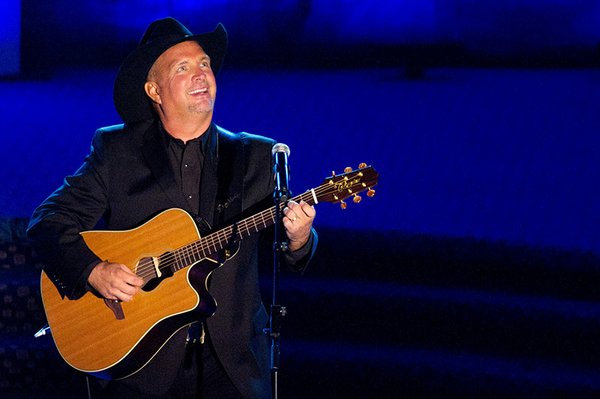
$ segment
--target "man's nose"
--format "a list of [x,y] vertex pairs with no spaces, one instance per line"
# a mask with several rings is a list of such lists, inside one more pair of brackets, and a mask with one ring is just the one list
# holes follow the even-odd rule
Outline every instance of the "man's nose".
[[203,79],[206,77],[206,73],[202,68],[198,67],[196,67],[194,71],[194,73],[193,77],[195,80],[199,79]]

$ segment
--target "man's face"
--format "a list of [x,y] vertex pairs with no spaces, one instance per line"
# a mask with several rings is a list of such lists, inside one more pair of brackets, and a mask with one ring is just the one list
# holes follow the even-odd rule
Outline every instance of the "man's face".
[[182,117],[188,117],[192,114],[204,115],[211,115],[213,110],[216,96],[216,81],[210,65],[210,59],[197,42],[193,41],[186,41],[173,46],[166,51],[157,59],[148,76],[148,81],[156,84],[156,97],[152,99],[159,105],[161,110],[167,118]]

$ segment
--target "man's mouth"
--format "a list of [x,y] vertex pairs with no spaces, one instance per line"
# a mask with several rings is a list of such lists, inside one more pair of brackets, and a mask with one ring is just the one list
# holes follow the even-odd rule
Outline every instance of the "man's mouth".
[[189,95],[193,95],[202,94],[206,93],[208,90],[208,88],[202,88],[200,89],[195,89],[188,92]]

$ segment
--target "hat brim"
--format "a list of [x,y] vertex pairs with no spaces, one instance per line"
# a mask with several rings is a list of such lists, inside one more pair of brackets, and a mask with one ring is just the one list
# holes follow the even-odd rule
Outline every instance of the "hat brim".
[[156,118],[156,115],[144,88],[149,70],[161,54],[174,45],[187,41],[196,41],[211,59],[211,67],[215,76],[220,71],[227,49],[228,42],[227,33],[223,25],[219,23],[214,31],[196,35],[168,37],[153,41],[137,48],[127,56],[117,73],[114,85],[113,97],[116,110],[125,123],[132,123]]

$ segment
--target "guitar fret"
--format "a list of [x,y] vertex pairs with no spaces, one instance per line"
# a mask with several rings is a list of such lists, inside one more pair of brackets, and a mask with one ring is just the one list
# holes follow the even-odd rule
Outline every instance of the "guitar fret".
[[180,250],[181,267],[183,267],[187,262],[186,255],[184,250],[182,250],[181,252]]
[[178,269],[182,268],[185,263],[185,255],[182,251],[178,251],[179,258],[178,267],[179,265]]
[[188,253],[190,254],[191,262],[192,264],[198,261],[197,257],[196,256],[196,252],[194,249],[195,245],[188,245]]
[[226,244],[228,244],[230,240],[230,237],[233,231],[233,228],[227,228],[223,233],[223,238],[222,242],[223,242]]
[[215,238],[216,234],[214,233],[207,237],[207,245],[208,253],[211,254],[215,253],[217,250],[215,244]]
[[187,246],[187,250],[190,255],[193,264],[194,263],[197,261],[196,255],[195,246],[194,244],[193,244]]
[[185,253],[185,251],[181,251],[180,254],[180,260],[179,269],[184,268],[187,263]]
[[179,251],[175,251],[174,254],[173,252],[175,260],[174,265],[174,271],[179,270],[178,264],[180,263],[180,258]]
[[184,266],[186,262],[185,259],[185,252],[183,251],[179,251],[179,256],[180,268]]
[[185,251],[185,254],[186,264],[189,265],[193,263],[192,259],[188,251]]
[[266,221],[264,215],[264,213],[259,214],[261,215],[261,218],[264,228],[268,227],[267,226]]
[[205,241],[205,243],[204,247],[206,251],[206,253],[210,256],[213,252],[210,245],[211,239],[213,237],[209,236],[208,236]]

